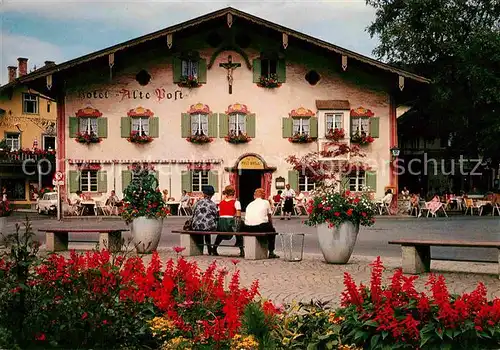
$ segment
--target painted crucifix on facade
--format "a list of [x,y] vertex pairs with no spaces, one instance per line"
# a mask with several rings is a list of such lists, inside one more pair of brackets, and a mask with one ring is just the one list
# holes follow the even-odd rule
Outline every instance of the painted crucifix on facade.
[[230,54],[228,57],[228,62],[224,63],[220,63],[219,66],[227,70],[227,77],[229,88],[229,94],[232,94],[233,76],[233,70],[241,66],[241,64],[239,63],[233,63],[232,61],[232,57]]

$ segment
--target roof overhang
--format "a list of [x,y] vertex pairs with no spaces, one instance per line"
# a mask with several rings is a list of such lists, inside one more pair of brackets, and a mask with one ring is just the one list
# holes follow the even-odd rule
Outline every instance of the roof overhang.
[[181,31],[185,29],[199,25],[209,21],[229,15],[240,17],[254,23],[274,30],[303,41],[326,49],[330,51],[370,65],[384,71],[396,74],[400,76],[421,83],[428,84],[432,81],[427,78],[382,62],[355,52],[340,47],[313,37],[271,22],[236,9],[229,7],[196,18],[143,36],[71,60],[65,62],[40,69],[24,76],[18,78],[12,82],[0,87],[0,91],[15,86],[33,81],[68,69],[79,65],[117,52],[131,47]]

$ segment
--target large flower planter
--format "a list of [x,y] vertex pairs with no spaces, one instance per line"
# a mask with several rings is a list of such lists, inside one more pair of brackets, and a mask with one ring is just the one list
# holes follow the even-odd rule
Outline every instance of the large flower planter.
[[7,226],[7,217],[0,217],[0,233],[3,233],[5,235],[8,233],[5,230]]
[[349,260],[355,245],[359,231],[359,225],[356,225],[349,221],[347,221],[337,226],[329,227],[328,224],[322,224],[317,226],[317,232],[319,245],[325,260],[327,263],[338,264],[346,264]]
[[163,224],[163,218],[155,218],[137,217],[139,218],[134,218],[131,224],[131,231],[133,239],[133,242],[136,248],[137,252],[142,254],[146,253],[150,253],[157,249],[161,236]]

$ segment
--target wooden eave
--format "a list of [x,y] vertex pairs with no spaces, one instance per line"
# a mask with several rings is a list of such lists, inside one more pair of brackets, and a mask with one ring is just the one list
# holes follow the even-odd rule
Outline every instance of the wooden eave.
[[313,37],[249,14],[231,7],[228,7],[169,27],[110,47],[102,50],[97,51],[63,63],[48,67],[44,67],[31,73],[19,78],[12,82],[0,87],[0,92],[5,89],[63,71],[79,65],[140,44],[160,38],[209,21],[226,16],[230,14],[236,17],[240,17],[261,26],[269,28],[278,32],[284,33],[291,37],[298,39],[347,57],[367,64],[387,72],[393,73],[415,81],[420,83],[429,84],[431,80],[422,76],[403,70],[355,52],[340,47]]

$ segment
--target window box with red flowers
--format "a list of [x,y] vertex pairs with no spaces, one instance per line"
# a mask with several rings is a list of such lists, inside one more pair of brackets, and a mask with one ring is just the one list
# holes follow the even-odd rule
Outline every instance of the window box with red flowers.
[[87,144],[100,143],[102,139],[94,133],[80,132],[76,134],[75,141],[82,144]]
[[183,76],[180,78],[180,82],[178,84],[179,87],[195,88],[201,86],[196,76]]
[[149,143],[153,141],[153,137],[152,137],[148,135],[142,135],[137,131],[132,131],[129,138],[127,138],[128,141],[132,143],[141,144],[145,144]]
[[258,84],[257,84],[259,87],[268,88],[270,89],[280,87],[282,84],[279,82],[277,74],[271,74],[268,76],[263,76],[265,75],[260,76]]
[[247,143],[251,141],[251,139],[247,134],[243,133],[236,134],[234,133],[230,133],[229,135],[225,136],[225,140],[230,143],[234,144],[238,144]]
[[213,138],[209,137],[205,135],[192,135],[188,137],[187,136],[186,140],[191,143],[198,144],[204,144],[209,143],[213,141]]
[[351,142],[354,143],[358,144],[361,146],[363,146],[371,144],[374,140],[373,136],[367,135],[363,132],[359,133],[358,131],[351,136]]
[[326,139],[334,141],[339,141],[345,138],[345,133],[344,129],[340,128],[336,128],[332,130],[331,130],[325,135]]
[[296,134],[289,138],[289,142],[294,143],[310,143],[314,141],[314,138],[310,137],[309,135],[305,133],[300,133],[302,134]]

